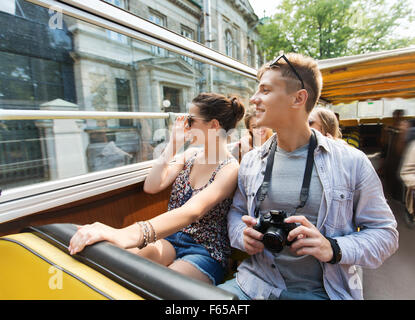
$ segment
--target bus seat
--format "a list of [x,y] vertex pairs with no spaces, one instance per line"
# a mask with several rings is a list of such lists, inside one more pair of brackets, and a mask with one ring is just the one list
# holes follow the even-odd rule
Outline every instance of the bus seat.
[[78,228],[72,224],[53,224],[44,226],[30,227],[17,234],[0,237],[0,299],[45,299],[56,300],[63,299],[67,300],[106,299],[154,299],[158,300],[167,299],[192,300],[235,300],[236,296],[212,285],[190,278],[116,246],[108,242],[103,241],[87,247],[81,252],[73,256],[69,255],[68,250],[69,241]]

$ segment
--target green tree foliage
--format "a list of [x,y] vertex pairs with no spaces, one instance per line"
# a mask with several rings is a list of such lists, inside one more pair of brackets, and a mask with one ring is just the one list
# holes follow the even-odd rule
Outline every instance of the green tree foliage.
[[261,38],[258,43],[260,50],[266,54],[266,59],[270,60],[282,50],[286,52],[299,52],[319,59],[323,59],[369,52],[399,48],[415,44],[415,36],[409,32],[406,37],[397,38],[394,34],[395,29],[404,21],[413,21],[414,17],[409,4],[409,0],[283,0],[277,9],[278,13],[258,27]]

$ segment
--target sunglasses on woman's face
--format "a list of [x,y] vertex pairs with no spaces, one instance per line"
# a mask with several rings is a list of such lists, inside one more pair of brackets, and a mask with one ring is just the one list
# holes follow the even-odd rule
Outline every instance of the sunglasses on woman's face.
[[196,117],[192,115],[188,115],[187,118],[188,127],[190,128],[195,120],[195,119],[199,119],[203,120],[204,119],[200,117]]

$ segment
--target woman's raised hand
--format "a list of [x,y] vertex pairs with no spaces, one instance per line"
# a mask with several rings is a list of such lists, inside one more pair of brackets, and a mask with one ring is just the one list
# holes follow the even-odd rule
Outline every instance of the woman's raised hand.
[[180,149],[184,144],[186,140],[189,140],[189,133],[190,129],[187,125],[187,116],[180,116],[178,117],[177,117],[174,124],[172,128],[171,137],[170,143],[173,143],[175,150],[180,150]]

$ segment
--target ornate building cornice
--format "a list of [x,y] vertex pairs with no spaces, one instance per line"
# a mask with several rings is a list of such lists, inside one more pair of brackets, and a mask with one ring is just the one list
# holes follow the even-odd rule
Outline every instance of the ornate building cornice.
[[254,12],[252,8],[249,3],[249,1],[247,5],[246,2],[249,0],[227,0],[227,2],[237,9],[240,14],[246,19],[249,25],[254,24],[259,20],[257,16]]
[[[181,8],[185,11],[198,18],[200,18],[202,14],[202,12],[201,8],[198,10],[196,10],[192,8],[183,1],[179,0],[168,0],[171,2]],[[192,2],[193,4],[193,1]],[[196,6],[196,3],[195,4]]]

